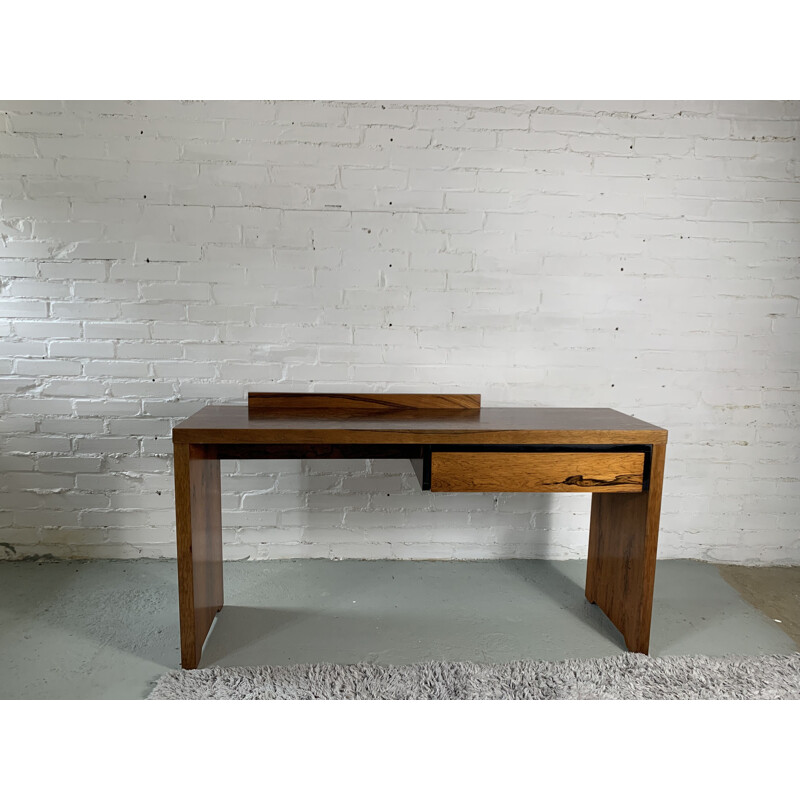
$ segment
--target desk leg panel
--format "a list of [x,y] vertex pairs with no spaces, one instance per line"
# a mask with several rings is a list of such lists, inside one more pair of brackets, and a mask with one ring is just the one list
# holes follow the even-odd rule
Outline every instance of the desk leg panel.
[[649,490],[638,494],[593,494],[586,582],[586,596],[589,601],[598,605],[623,635],[628,649],[633,652],[648,653],[663,479],[665,445],[653,445]]
[[199,662],[203,644],[216,614],[223,606],[221,486],[220,463],[213,448],[196,445],[175,443],[174,451],[176,518],[179,598],[181,638],[181,664],[186,669],[195,668]]

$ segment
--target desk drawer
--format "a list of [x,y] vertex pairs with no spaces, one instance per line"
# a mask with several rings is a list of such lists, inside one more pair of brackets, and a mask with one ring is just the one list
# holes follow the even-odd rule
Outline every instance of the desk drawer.
[[431,491],[464,492],[642,492],[645,454],[640,452],[624,452],[608,453],[586,452],[525,453],[515,452],[454,452],[436,451],[431,454]]

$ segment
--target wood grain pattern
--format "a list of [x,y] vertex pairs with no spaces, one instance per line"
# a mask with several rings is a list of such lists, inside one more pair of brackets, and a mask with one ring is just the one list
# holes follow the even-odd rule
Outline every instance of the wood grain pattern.
[[466,492],[642,492],[644,453],[549,453],[433,452],[431,458],[431,491]]
[[175,442],[242,444],[465,444],[532,444],[653,444],[666,442],[666,430],[610,409],[507,408],[401,410],[378,413],[350,412],[342,409],[290,412],[285,409],[250,417],[246,406],[208,406],[174,428],[172,434]]
[[623,635],[629,651],[648,654],[649,648],[651,618],[666,445],[654,445],[652,454],[649,487],[647,491],[639,494],[598,494],[593,496],[591,518],[585,595],[589,601],[598,605]]
[[203,644],[216,614],[223,606],[221,489],[220,463],[214,452],[197,445],[174,444],[174,457],[179,603],[181,635],[181,664],[186,669],[195,668],[199,662]]
[[[352,395],[314,395],[313,402],[331,400],[331,407],[274,406],[251,415],[246,406],[208,406],[173,429],[182,666],[196,668],[208,630],[223,603],[220,458],[410,458],[424,485],[432,470],[437,476],[435,491],[593,491],[586,597],[600,606],[622,633],[630,650],[648,652],[650,621],[667,430],[609,409],[498,408],[460,407],[392,407],[372,402],[361,408],[356,401],[336,405]],[[642,452],[591,452],[614,445],[653,445],[649,483],[643,473],[647,461]],[[503,446],[545,445],[549,452],[491,451]],[[563,447],[586,446],[584,453],[563,452]],[[391,400],[391,395],[367,396]],[[460,452],[446,452],[455,445]]]
[[476,409],[480,407],[480,394],[435,394],[413,393],[379,394],[352,394],[269,392],[249,392],[248,397],[248,407],[250,412],[257,412],[281,410],[336,409],[355,411],[380,411],[410,409]]

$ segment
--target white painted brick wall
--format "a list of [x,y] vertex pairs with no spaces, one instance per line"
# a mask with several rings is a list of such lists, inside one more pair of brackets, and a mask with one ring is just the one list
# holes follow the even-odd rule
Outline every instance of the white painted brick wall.
[[[251,102],[14,102],[0,102],[0,495],[0,554],[116,557],[175,556],[170,427],[210,402],[242,402],[250,389],[381,391],[480,391],[485,405],[611,406],[670,429],[659,555],[735,562],[800,563],[800,314],[800,102],[545,102],[541,103]],[[279,462],[266,474],[263,462],[224,462],[225,557],[411,558],[580,557],[586,554],[589,497],[542,495],[432,495],[419,492],[409,464],[378,462]]]

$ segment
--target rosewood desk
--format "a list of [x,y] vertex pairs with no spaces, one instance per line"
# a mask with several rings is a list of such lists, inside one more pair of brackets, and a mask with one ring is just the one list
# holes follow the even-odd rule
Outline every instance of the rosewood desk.
[[221,484],[220,459],[355,458],[409,458],[424,491],[455,492],[592,492],[585,597],[599,606],[623,635],[629,651],[648,652],[667,431],[611,409],[480,408],[480,395],[250,393],[247,406],[208,406],[173,429],[178,571],[182,667],[195,669],[214,617],[223,605]]

